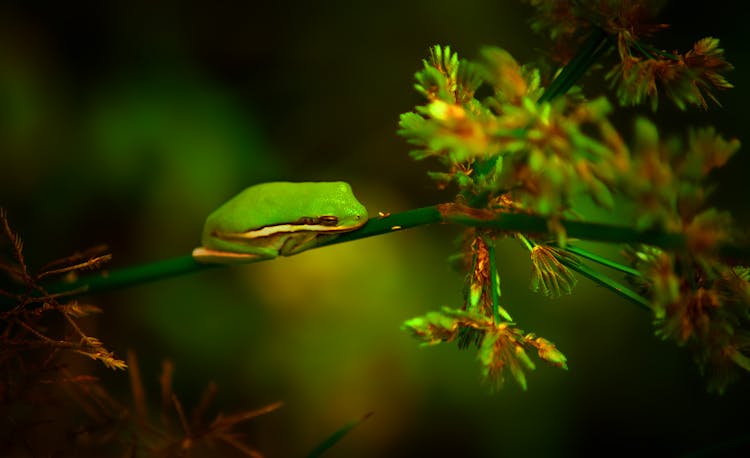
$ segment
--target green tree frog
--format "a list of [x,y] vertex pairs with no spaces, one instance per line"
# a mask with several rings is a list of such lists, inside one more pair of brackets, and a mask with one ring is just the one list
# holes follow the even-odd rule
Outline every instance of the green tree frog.
[[292,255],[314,247],[340,233],[354,230],[362,226],[368,219],[367,210],[353,195],[350,185],[344,182],[268,182],[249,187],[225,203],[207,217],[202,236],[202,246],[195,249],[192,254],[196,261],[206,263],[241,263]]

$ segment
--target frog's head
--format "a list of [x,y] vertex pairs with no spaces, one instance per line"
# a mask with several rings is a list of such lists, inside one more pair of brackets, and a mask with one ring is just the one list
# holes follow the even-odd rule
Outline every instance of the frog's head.
[[322,188],[316,194],[314,214],[315,221],[308,222],[317,226],[316,230],[323,232],[346,231],[355,229],[363,225],[368,220],[368,214],[366,209],[354,196],[349,184],[344,182],[332,182],[330,183],[314,183]]

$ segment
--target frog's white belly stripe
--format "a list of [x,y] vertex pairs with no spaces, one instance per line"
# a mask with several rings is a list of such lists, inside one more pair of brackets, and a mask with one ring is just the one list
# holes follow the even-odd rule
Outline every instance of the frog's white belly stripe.
[[252,239],[270,236],[280,233],[303,232],[301,231],[314,232],[338,232],[356,229],[356,227],[333,226],[315,225],[291,224],[284,224],[280,225],[268,226],[255,230],[241,233],[226,233],[218,232],[216,237],[227,239]]

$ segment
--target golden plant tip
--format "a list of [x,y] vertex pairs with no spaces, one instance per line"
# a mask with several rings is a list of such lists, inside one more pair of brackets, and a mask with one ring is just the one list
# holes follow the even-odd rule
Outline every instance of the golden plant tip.
[[81,304],[74,300],[73,302],[61,305],[60,310],[64,313],[70,315],[71,317],[78,318],[84,317],[92,314],[99,313],[103,312],[101,308],[97,306],[88,304]]
[[159,383],[161,391],[162,407],[166,409],[173,395],[172,388],[174,369],[174,363],[170,360],[166,359],[162,361],[162,370],[159,379]]
[[128,350],[126,356],[128,364],[130,368],[129,372],[132,397],[138,419],[145,424],[147,420],[147,402],[144,388],[136,353],[132,350]]
[[543,295],[551,298],[555,298],[559,297],[563,294],[571,294],[573,288],[578,281],[572,271],[559,261],[558,256],[563,256],[558,250],[549,246],[537,245],[532,249],[530,254],[532,265],[531,289],[536,292],[541,291]]
[[469,303],[471,310],[475,309],[478,305],[480,301],[482,294],[483,289],[481,283],[472,283],[470,286],[470,290]]

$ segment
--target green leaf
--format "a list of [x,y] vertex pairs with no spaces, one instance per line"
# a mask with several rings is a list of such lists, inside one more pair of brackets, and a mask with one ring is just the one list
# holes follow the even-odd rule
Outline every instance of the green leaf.
[[521,71],[521,67],[511,55],[510,53],[503,49],[495,47],[485,47],[480,51],[484,61],[484,79],[492,85],[496,94],[502,102],[513,102],[522,98],[527,95],[529,89],[529,85]]
[[331,448],[348,434],[353,429],[373,415],[373,412],[369,412],[361,417],[347,423],[339,429],[337,430],[325,439],[308,454],[308,458],[316,458],[322,456],[324,452]]
[[521,388],[525,391],[527,390],[527,382],[525,374],[519,365],[516,362],[512,361],[509,363],[511,373],[514,378]]
[[419,92],[429,99],[438,99],[450,103],[456,102],[450,86],[450,80],[438,69],[425,63],[425,68],[414,75],[417,82],[414,87]]
[[457,86],[458,94],[457,101],[460,103],[468,103],[473,97],[476,91],[481,85],[483,81],[481,69],[477,64],[466,60],[461,60],[458,69],[457,76]]

